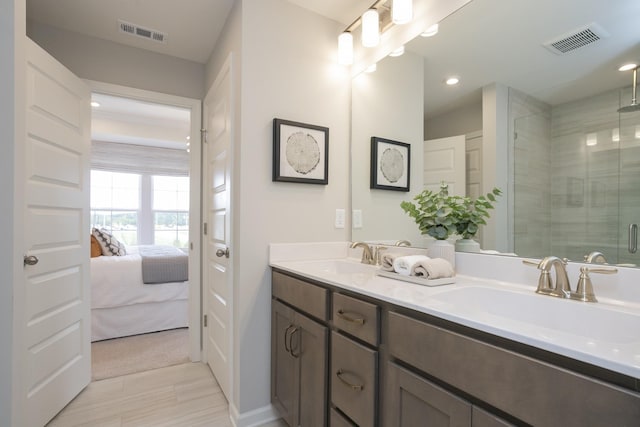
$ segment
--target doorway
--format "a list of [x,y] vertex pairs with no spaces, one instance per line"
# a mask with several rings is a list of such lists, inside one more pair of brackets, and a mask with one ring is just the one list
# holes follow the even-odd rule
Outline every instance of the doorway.
[[[99,205],[109,203],[92,195],[91,222],[95,225],[110,225],[106,229],[132,247],[157,244],[176,247],[188,255],[188,300],[174,282],[146,287],[162,288],[168,301],[159,301],[153,296],[154,303],[139,303],[116,309],[133,310],[138,319],[156,319],[141,325],[142,320],[134,321],[133,333],[172,329],[188,323],[188,352],[190,361],[199,361],[201,357],[200,217],[201,157],[200,137],[201,104],[198,100],[97,82],[87,81],[92,93],[92,100],[101,106],[93,106],[92,131],[92,178],[95,185],[99,179],[106,188],[101,194],[109,193],[108,187],[123,185],[129,180],[138,191],[130,190],[130,201],[121,196],[108,210]],[[107,311],[97,308],[92,310],[93,321],[98,322]],[[118,165],[110,171],[109,164]]]

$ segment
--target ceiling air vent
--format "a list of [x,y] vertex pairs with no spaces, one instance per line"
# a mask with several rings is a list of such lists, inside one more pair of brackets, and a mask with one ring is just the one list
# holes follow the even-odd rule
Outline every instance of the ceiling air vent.
[[131,35],[150,40],[161,43],[166,43],[167,38],[167,34],[162,32],[142,27],[138,25],[127,22],[122,20],[118,20],[119,28],[120,32],[126,33]]
[[609,34],[597,24],[593,23],[585,27],[580,28],[545,43],[544,46],[548,49],[557,54],[565,54],[589,45],[609,36]]

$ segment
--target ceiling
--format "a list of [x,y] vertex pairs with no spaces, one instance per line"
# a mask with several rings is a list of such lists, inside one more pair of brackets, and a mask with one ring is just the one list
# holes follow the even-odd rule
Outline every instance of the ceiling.
[[[640,61],[640,0],[474,0],[441,22],[440,33],[432,38],[416,38],[406,49],[425,57],[425,116],[434,116],[479,99],[481,86],[496,82],[519,89],[553,105],[606,90],[631,85],[631,75],[617,71],[618,65],[628,60]],[[235,0],[191,0],[187,3],[171,0],[27,0],[27,14],[29,19],[52,26],[204,64],[208,60]],[[327,17],[347,26],[372,4],[374,0],[287,0],[291,3]],[[541,45],[545,42],[594,22],[598,24],[610,35],[598,42],[564,55],[553,54]],[[118,19],[168,34],[166,44],[142,39],[119,32]],[[454,88],[441,84],[447,75],[458,75],[462,82]]]

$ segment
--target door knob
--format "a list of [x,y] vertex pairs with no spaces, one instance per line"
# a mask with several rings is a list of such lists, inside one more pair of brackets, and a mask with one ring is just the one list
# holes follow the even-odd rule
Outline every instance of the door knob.
[[25,255],[23,260],[23,264],[32,266],[35,265],[39,262],[39,259],[35,256],[32,255],[30,256]]
[[218,249],[216,252],[216,256],[219,257],[223,257],[229,258],[230,254],[229,249],[228,247],[223,250],[224,249]]

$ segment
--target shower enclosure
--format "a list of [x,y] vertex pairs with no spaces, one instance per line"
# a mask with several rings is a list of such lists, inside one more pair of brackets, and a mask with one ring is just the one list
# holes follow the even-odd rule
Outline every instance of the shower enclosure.
[[513,217],[512,243],[514,252],[540,257],[555,254],[577,261],[582,261],[584,256],[594,251],[602,252],[608,263],[640,266],[640,255],[637,251],[637,226],[640,222],[640,110],[618,113],[619,108],[629,104],[631,89],[627,88],[552,107],[519,93],[510,94],[510,110],[513,126],[511,153],[514,157],[513,178]]

